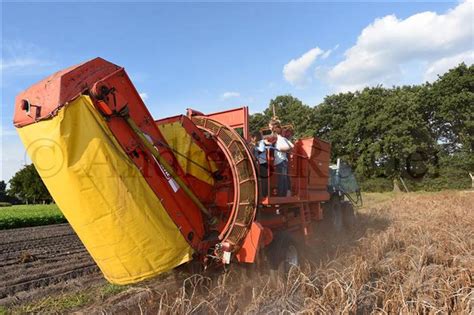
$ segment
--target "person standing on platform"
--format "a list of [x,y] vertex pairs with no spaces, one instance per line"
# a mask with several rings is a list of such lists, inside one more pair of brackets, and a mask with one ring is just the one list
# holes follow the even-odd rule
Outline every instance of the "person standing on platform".
[[282,135],[282,129],[280,123],[277,121],[271,121],[272,131],[276,135],[274,161],[275,169],[278,176],[277,183],[278,181],[278,196],[283,197],[287,196],[291,196],[291,183],[290,179],[288,175],[288,152],[291,151],[294,146],[293,143]]
[[258,163],[259,180],[261,189],[261,197],[266,198],[268,195],[268,170],[267,153],[267,149],[271,149],[271,144],[262,138],[261,132],[257,131],[252,134],[252,141],[254,144],[253,153]]

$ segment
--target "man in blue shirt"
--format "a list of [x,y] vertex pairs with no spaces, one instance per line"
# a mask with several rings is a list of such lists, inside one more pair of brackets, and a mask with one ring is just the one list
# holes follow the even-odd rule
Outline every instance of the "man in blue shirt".
[[268,173],[267,152],[267,148],[271,148],[271,144],[262,139],[262,134],[258,131],[253,133],[251,137],[253,146],[253,153],[258,163],[258,167],[259,179],[261,190],[261,196],[264,197],[268,196]]

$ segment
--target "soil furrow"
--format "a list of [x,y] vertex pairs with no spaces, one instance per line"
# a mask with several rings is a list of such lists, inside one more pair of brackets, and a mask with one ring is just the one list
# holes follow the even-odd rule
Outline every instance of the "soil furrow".
[[47,226],[15,229],[0,231],[0,267],[2,271],[0,275],[0,305],[7,305],[29,300],[34,296],[38,296],[43,292],[68,291],[67,283],[72,281],[76,284],[71,288],[84,286],[91,281],[104,281],[98,268],[77,236],[68,224],[59,224]]

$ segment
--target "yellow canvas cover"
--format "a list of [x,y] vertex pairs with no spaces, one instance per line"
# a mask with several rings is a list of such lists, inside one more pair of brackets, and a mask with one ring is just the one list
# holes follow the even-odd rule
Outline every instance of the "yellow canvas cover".
[[181,167],[186,173],[194,176],[202,181],[212,185],[215,183],[211,173],[217,170],[217,167],[212,160],[208,160],[205,153],[195,142],[191,136],[179,122],[172,122],[158,125],[160,131],[168,144],[171,148],[179,153],[176,156],[177,160]]
[[81,96],[58,111],[57,116],[17,129],[30,157],[55,201],[107,279],[111,282],[118,284],[133,283],[169,270],[191,259],[192,250],[164,208],[139,171],[122,149],[110,131],[103,117],[97,112],[88,96]]

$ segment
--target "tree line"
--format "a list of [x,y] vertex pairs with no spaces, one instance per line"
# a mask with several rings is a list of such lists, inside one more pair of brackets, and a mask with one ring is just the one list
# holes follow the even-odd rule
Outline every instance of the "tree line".
[[393,181],[403,179],[409,189],[416,190],[420,189],[429,190],[469,188],[472,184],[468,173],[474,171],[474,65],[467,66],[463,63],[438,78],[435,82],[409,86],[396,86],[389,88],[381,86],[366,88],[360,91],[335,94],[325,97],[322,103],[314,107],[304,104],[296,98],[290,95],[279,96],[271,100],[267,109],[250,117],[250,129],[254,131],[265,126],[273,114],[273,106],[282,123],[293,124],[296,136],[315,136],[332,143],[332,159],[340,158],[346,161],[354,170],[365,190],[380,191],[393,189]]
[[14,175],[9,181],[9,189],[4,181],[0,181],[0,202],[15,203],[13,204],[22,203],[31,204],[42,203],[49,203],[53,201],[52,197],[47,189],[33,164],[30,164],[25,166]]

